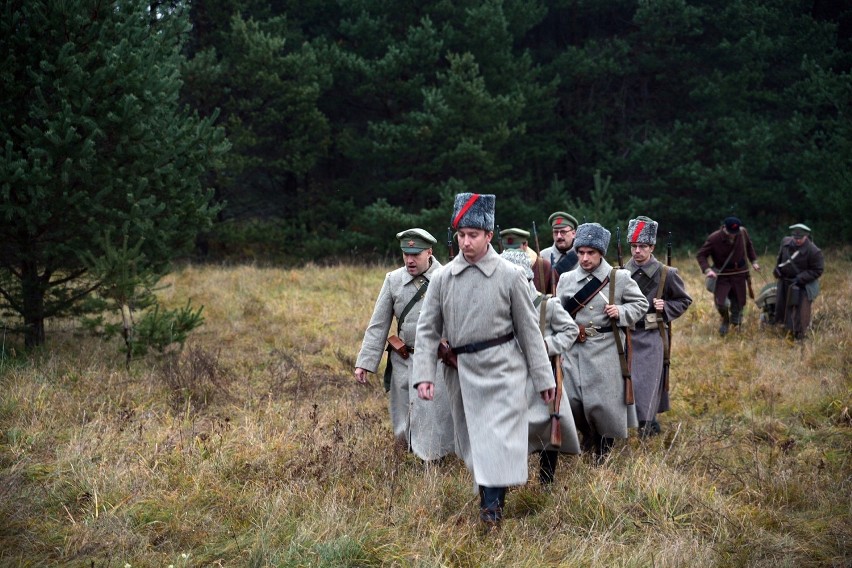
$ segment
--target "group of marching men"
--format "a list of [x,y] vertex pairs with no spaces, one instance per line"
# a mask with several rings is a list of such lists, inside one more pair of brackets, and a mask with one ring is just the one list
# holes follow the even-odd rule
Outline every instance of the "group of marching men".
[[559,453],[589,453],[597,464],[605,460],[616,439],[627,438],[629,428],[638,428],[642,437],[661,432],[656,413],[668,410],[667,373],[670,344],[669,325],[693,302],[676,270],[653,257],[658,224],[645,216],[630,220],[625,237],[632,256],[623,268],[613,268],[605,259],[612,234],[598,223],[579,224],[569,213],[557,212],[549,217],[554,245],[537,253],[530,248],[529,233],[515,228],[498,233],[502,254],[492,246],[495,227],[495,195],[464,193],[456,195],[452,220],[451,260],[443,267],[431,252],[437,240],[425,230],[416,228],[398,233],[405,266],[387,273],[356,362],[355,379],[362,384],[377,370],[385,350],[388,354],[385,382],[395,437],[425,461],[436,460],[454,451],[465,461],[480,497],[480,518],[489,530],[500,526],[507,487],[527,483],[527,454],[540,451],[539,480],[544,484],[552,483]]
[[388,354],[384,384],[390,395],[390,412],[395,436],[419,457],[429,462],[454,451],[466,462],[480,496],[480,519],[492,530],[500,525],[507,487],[524,484],[528,479],[527,454],[540,452],[539,481],[552,484],[559,453],[590,453],[597,464],[605,459],[616,439],[627,438],[629,428],[638,428],[642,437],[661,432],[656,413],[668,410],[667,371],[670,345],[669,322],[683,314],[692,302],[676,270],[653,257],[658,224],[645,216],[630,220],[625,237],[632,256],[623,268],[613,268],[606,259],[611,233],[596,222],[580,224],[568,213],[556,212],[549,219],[554,245],[537,253],[530,248],[529,232],[514,228],[498,233],[502,254],[493,247],[495,195],[464,193],[456,195],[452,223],[459,251],[444,267],[431,253],[437,240],[424,229],[410,229],[397,234],[406,265],[387,274],[356,361],[355,379],[362,384],[378,367],[385,350]]
[[[530,248],[530,232],[515,228],[497,232],[499,254],[492,244],[495,234],[495,195],[464,193],[456,195],[448,238],[450,261],[443,267],[431,252],[437,240],[424,229],[415,228],[397,233],[405,265],[386,275],[356,362],[355,377],[360,384],[376,371],[386,350],[385,388],[390,394],[390,414],[397,441],[428,462],[454,452],[465,461],[480,497],[480,517],[488,531],[500,527],[507,487],[527,483],[527,455],[540,452],[539,481],[552,484],[559,453],[589,454],[596,465],[604,462],[617,439],[627,438],[629,428],[637,428],[641,438],[661,433],[656,414],[668,410],[668,366],[671,353],[671,323],[693,303],[676,268],[655,258],[658,223],[643,215],[629,221],[625,235],[631,258],[621,267],[612,267],[606,260],[612,234],[598,223],[580,223],[568,213],[556,212],[549,217],[554,245],[538,252]],[[748,260],[759,270],[753,247],[738,218],[730,217],[706,241],[695,257],[708,279],[718,280],[714,297],[722,319],[721,336],[741,320]],[[808,240],[810,229],[800,223],[791,227],[794,236],[784,240],[775,271],[782,297],[789,297],[788,290],[808,286],[823,273],[821,252]],[[809,303],[784,301],[776,320],[800,335],[809,323]],[[621,243],[617,243],[619,265],[621,261]]]
[[[387,274],[356,361],[355,380],[364,384],[388,351],[384,388],[390,393],[390,412],[395,436],[423,460],[432,461],[454,452],[465,461],[480,497],[480,518],[489,529],[500,526],[507,487],[527,483],[527,454],[540,452],[539,481],[552,484],[559,453],[588,453],[601,464],[617,439],[627,438],[629,428],[638,428],[642,437],[661,432],[656,413],[668,410],[667,367],[670,345],[669,322],[682,315],[692,302],[677,271],[653,257],[658,223],[644,216],[630,221],[625,238],[632,256],[623,268],[613,268],[606,259],[611,233],[596,222],[580,224],[569,213],[555,212],[549,219],[554,245],[537,253],[530,248],[529,232],[513,228],[498,233],[502,254],[493,247],[495,195],[464,193],[456,195],[449,239],[451,261],[443,267],[431,252],[438,240],[421,228],[397,233],[405,265]],[[458,254],[451,253],[457,241]]]

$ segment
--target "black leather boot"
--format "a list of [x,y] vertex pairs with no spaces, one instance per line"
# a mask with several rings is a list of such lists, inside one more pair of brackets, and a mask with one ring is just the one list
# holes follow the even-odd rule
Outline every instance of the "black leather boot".
[[730,309],[730,321],[731,325],[737,326],[741,325],[743,317],[743,307],[736,304],[732,303]]
[[503,509],[505,502],[506,487],[493,487],[479,486],[481,502],[480,515],[480,519],[484,524],[486,533],[492,532],[499,530],[502,520]]
[[716,308],[722,319],[721,324],[719,328],[719,334],[724,337],[728,332],[730,321],[730,316],[729,311],[727,306],[722,306],[716,305]]
[[549,485],[553,483],[555,475],[555,471],[558,460],[558,451],[554,450],[543,450],[540,454],[539,480],[542,485]]

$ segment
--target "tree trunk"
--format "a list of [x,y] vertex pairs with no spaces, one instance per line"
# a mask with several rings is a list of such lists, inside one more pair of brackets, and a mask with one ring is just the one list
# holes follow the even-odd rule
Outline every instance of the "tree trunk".
[[29,349],[43,345],[45,341],[44,318],[44,299],[45,289],[35,264],[25,263],[22,269],[22,276],[21,280],[23,300],[23,316],[25,327],[25,347]]

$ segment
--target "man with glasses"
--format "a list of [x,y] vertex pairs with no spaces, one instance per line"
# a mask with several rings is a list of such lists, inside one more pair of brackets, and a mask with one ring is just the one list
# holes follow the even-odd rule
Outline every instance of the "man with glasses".
[[775,314],[775,322],[782,325],[797,340],[803,340],[811,320],[811,306],[819,291],[819,280],[824,270],[824,260],[822,252],[810,239],[811,230],[806,224],[798,223],[789,227],[791,236],[783,238],[777,260],[776,267],[773,272],[777,279]]
[[668,369],[665,362],[670,353],[669,322],[684,314],[692,301],[676,268],[666,266],[654,257],[658,223],[647,217],[641,216],[629,221],[626,240],[631,250],[631,259],[624,265],[648,301],[648,311],[635,325],[631,335],[632,365],[631,371],[640,438],[660,434],[661,429],[655,415],[670,409],[668,393]]
[[574,242],[575,234],[578,223],[576,218],[565,212],[558,211],[549,216],[548,221],[552,229],[553,245],[542,250],[539,255],[544,259],[549,260],[554,273],[553,279],[557,282],[562,274],[575,268],[578,263],[578,256],[574,249]]

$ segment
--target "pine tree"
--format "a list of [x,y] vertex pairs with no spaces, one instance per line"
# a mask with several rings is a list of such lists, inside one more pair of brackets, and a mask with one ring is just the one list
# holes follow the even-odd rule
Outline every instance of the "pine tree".
[[180,106],[180,39],[188,29],[178,11],[152,11],[148,3],[136,0],[105,2],[89,0],[48,1],[30,0],[8,3],[0,23],[0,51],[4,58],[0,71],[0,133],[3,152],[0,158],[0,288],[6,310],[20,315],[28,348],[45,343],[45,319],[81,311],[81,301],[101,285],[84,260],[85,255],[100,256],[103,234],[113,235],[117,247],[126,239],[145,259],[139,270],[163,272],[171,259],[191,245],[198,231],[208,226],[217,210],[202,182],[206,173],[219,162],[227,147],[223,132]]

